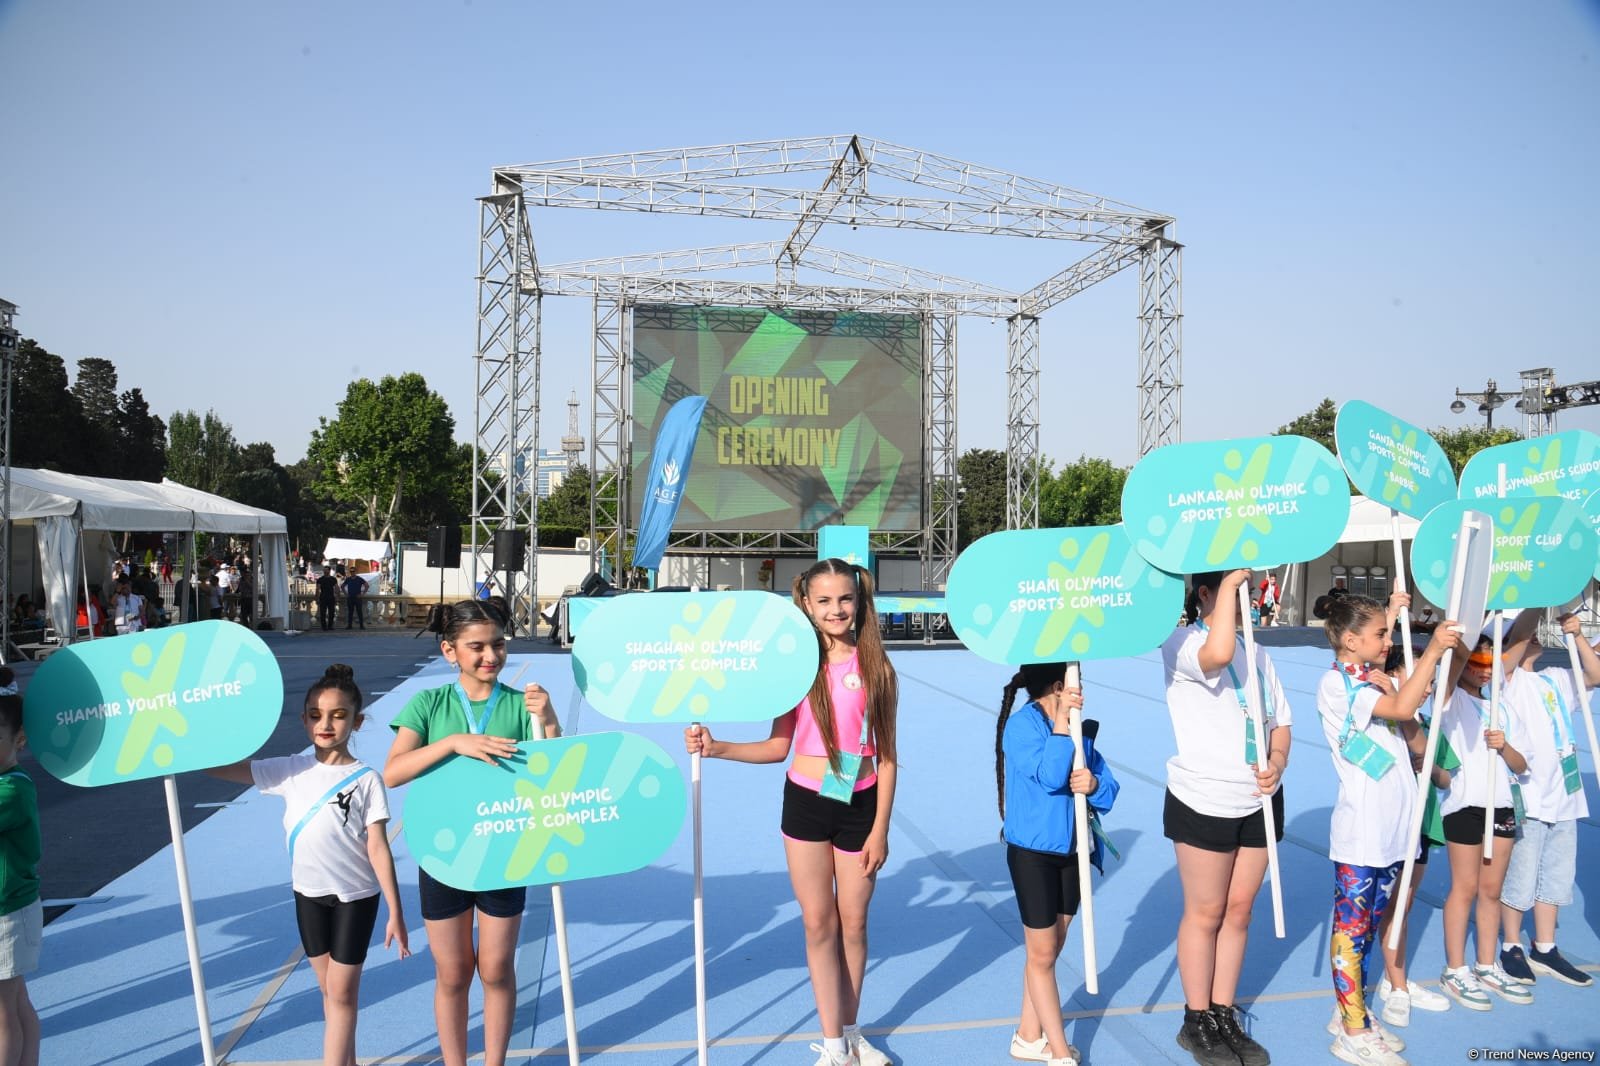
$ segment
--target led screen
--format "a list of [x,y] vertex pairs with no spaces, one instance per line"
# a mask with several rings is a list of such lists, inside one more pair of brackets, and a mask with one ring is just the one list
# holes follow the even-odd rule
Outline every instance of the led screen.
[[808,530],[839,522],[892,531],[920,529],[923,470],[921,322],[914,316],[825,311],[638,305],[633,313],[632,515],[640,515],[658,423],[675,401],[694,394],[708,397],[675,530]]

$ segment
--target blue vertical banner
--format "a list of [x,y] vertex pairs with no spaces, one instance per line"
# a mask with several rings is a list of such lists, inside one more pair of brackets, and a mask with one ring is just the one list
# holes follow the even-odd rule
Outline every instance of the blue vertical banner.
[[652,460],[636,539],[633,564],[636,568],[654,570],[658,568],[681,502],[707,398],[702,396],[690,396],[675,403],[663,419],[652,450]]

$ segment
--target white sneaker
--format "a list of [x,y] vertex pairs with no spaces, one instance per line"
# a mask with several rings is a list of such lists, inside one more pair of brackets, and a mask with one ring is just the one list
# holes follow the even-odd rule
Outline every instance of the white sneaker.
[[1384,1022],[1396,1027],[1405,1027],[1409,1025],[1411,1010],[1411,997],[1408,991],[1395,991],[1386,980],[1380,986],[1380,997],[1383,1003],[1381,1017]]
[[1408,986],[1406,992],[1409,997],[1411,1009],[1433,1012],[1444,1012],[1450,1009],[1450,1000],[1445,996],[1421,985],[1414,981],[1408,980]]
[[[1368,1032],[1377,1034],[1393,1052],[1403,1051],[1406,1043],[1396,1034],[1380,1025],[1369,1008],[1367,1014]],[[1341,1014],[1336,1004],[1326,1029],[1329,1034],[1336,1037],[1345,1034]]]
[[1080,1066],[1080,1060],[1074,1055],[1057,1058],[1048,1059],[1047,1066]]
[[1338,1058],[1355,1066],[1407,1066],[1407,1061],[1389,1047],[1376,1031],[1370,1029],[1355,1035],[1342,1033],[1330,1044],[1330,1051]]
[[892,1061],[889,1056],[869,1042],[862,1033],[858,1026],[845,1026],[844,1035],[850,1051],[855,1055],[860,1066],[892,1066]]
[[819,1057],[814,1066],[859,1066],[859,1061],[854,1051],[848,1048],[843,1055],[831,1055],[823,1044],[814,1043],[809,1046],[811,1050],[819,1053]]
[[[1010,1046],[1010,1056],[1017,1060],[1049,1063],[1053,1061],[1050,1052],[1048,1038],[1042,1035],[1036,1041],[1028,1041],[1022,1038],[1019,1031],[1014,1031]],[[1076,1060],[1081,1058],[1081,1053],[1075,1046],[1068,1043],[1068,1058]],[[863,1056],[863,1066],[865,1066],[866,1060]]]
[[1487,967],[1481,966],[1473,966],[1473,973],[1481,985],[1487,990],[1514,1004],[1524,1005],[1533,1003],[1533,994],[1528,987],[1505,972],[1497,962]]

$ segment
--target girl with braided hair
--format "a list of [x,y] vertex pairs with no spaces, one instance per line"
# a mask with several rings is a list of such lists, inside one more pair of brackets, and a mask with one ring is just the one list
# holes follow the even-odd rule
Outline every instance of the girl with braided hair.
[[824,1042],[811,1048],[821,1053],[816,1066],[888,1066],[890,1058],[863,1037],[857,1019],[867,959],[867,914],[877,875],[887,859],[889,822],[895,793],[897,677],[880,640],[871,576],[865,569],[837,558],[819,561],[794,580],[793,598],[816,628],[820,653],[819,671],[807,698],[773,722],[768,739],[745,743],[718,741],[702,725],[685,730],[687,751],[747,763],[773,763],[795,754],[785,780],[781,828],[788,868],[804,924],[807,962]]
[[[1077,1066],[1080,1052],[1065,1039],[1055,967],[1080,900],[1073,793],[1084,794],[1093,813],[1109,812],[1121,788],[1093,742],[1098,723],[1083,722],[1085,769],[1073,770],[1076,752],[1070,733],[1070,714],[1084,705],[1081,688],[1066,688],[1066,663],[1024,664],[1005,687],[996,732],[996,771],[999,808],[1010,874],[1024,931],[1025,957],[1021,1019],[1010,1045],[1011,1057],[1058,1066]],[[1096,836],[1089,860],[1099,868],[1103,846]],[[1017,714],[1011,712],[1019,691],[1025,691],[1029,700]]]

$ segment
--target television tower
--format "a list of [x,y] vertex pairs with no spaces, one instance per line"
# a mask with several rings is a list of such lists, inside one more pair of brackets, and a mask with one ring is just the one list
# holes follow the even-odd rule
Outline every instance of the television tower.
[[570,395],[567,403],[568,411],[568,419],[567,434],[561,439],[562,450],[566,457],[569,471],[580,465],[586,442],[579,432],[579,404],[575,389]]

